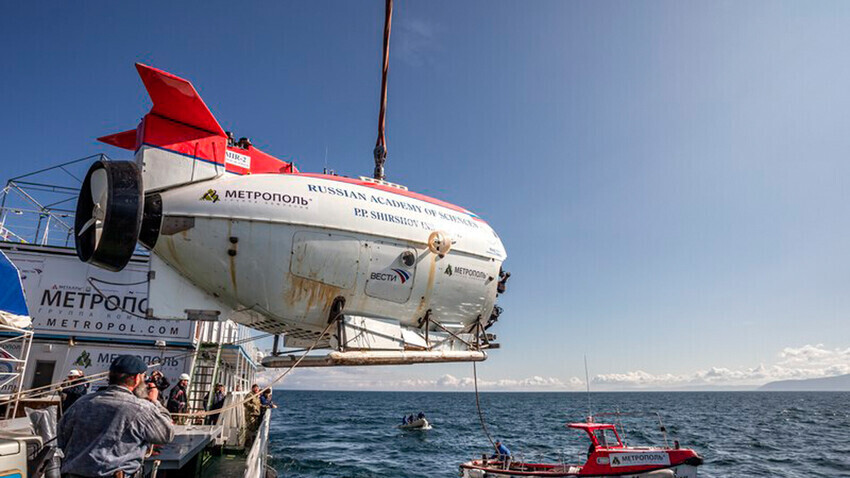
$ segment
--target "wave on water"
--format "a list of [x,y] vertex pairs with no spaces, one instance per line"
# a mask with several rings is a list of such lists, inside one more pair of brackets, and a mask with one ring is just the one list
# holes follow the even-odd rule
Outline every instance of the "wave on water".
[[[270,433],[271,463],[283,478],[457,477],[459,463],[492,451],[479,423],[473,394],[467,393],[275,391],[275,400],[282,406],[273,412]],[[699,471],[701,477],[825,477],[850,476],[850,393],[762,392],[639,392],[631,393],[591,393],[594,413],[621,411],[622,415],[604,417],[622,423],[629,445],[664,445],[656,413],[662,416],[670,445],[674,439],[700,453],[706,461]],[[583,433],[565,428],[567,422],[582,421],[587,414],[587,395],[578,393],[482,393],[481,398],[487,424],[495,438],[501,439],[520,460],[583,463],[588,442]],[[397,428],[403,416],[424,411],[434,428],[426,431],[407,431]]]

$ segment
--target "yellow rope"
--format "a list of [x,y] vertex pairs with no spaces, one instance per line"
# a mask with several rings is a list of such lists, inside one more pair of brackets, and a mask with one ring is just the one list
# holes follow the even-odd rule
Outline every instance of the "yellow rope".
[[[4,400],[0,401],[0,406],[11,404],[16,400],[27,399],[41,398],[80,384],[90,384],[98,382],[107,378],[110,372],[107,371],[87,376],[71,384],[67,384],[65,381],[52,383],[47,385],[19,391],[12,394]],[[268,333],[239,340],[225,344],[226,345],[238,345],[263,338],[273,335]],[[195,349],[186,353],[168,357],[174,359],[185,358],[194,354]],[[162,365],[161,362],[148,365],[148,369]]]
[[[330,321],[325,328],[309,348],[305,350],[293,364],[267,386],[261,390],[256,394],[249,393],[243,401],[235,403],[223,408],[209,411],[200,411],[188,413],[172,413],[171,417],[203,418],[212,415],[218,415],[224,412],[241,406],[258,397],[267,390],[271,390],[273,386],[281,381],[293,370],[298,366],[301,362],[322,340],[332,326],[336,323],[337,319]],[[336,316],[341,316],[341,313]]]

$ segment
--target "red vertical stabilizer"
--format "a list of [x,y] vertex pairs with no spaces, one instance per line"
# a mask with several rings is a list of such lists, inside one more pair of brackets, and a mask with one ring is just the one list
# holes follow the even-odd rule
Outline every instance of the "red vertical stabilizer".
[[252,146],[238,147],[229,146],[226,134],[190,81],[164,71],[138,63],[136,68],[154,105],[136,129],[101,137],[97,139],[110,145],[138,152],[144,146],[175,153],[181,157],[225,167],[226,171],[237,174],[266,173],[284,173],[297,172],[292,164],[273,157]]

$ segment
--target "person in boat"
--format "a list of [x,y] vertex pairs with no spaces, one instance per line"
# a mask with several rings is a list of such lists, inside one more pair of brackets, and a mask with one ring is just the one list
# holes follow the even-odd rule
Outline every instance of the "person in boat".
[[490,457],[492,459],[496,459],[500,461],[504,461],[507,462],[511,457],[511,452],[500,440],[496,440],[494,444],[495,450],[497,452]]
[[130,478],[142,474],[144,456],[152,444],[167,444],[174,439],[174,431],[170,414],[157,400],[158,392],[157,388],[146,388],[144,376],[147,366],[141,359],[132,355],[120,355],[110,364],[108,385],[105,390],[81,397],[65,414],[59,422],[57,433],[58,446],[64,453],[60,472],[63,478],[106,477]]
[[[178,383],[171,390],[167,403],[167,408],[169,412],[177,414],[185,414],[188,410],[188,391],[189,375],[185,373],[180,375]],[[178,417],[177,423],[182,425],[185,421],[185,417]]]
[[271,398],[272,394],[272,389],[268,388],[263,391],[260,397],[260,402],[263,409],[273,409],[279,408],[274,403]]
[[256,436],[260,426],[263,409],[260,400],[260,389],[258,385],[253,384],[248,399],[244,405],[246,424],[246,438],[245,445],[249,450]]
[[[221,409],[224,405],[226,397],[226,393],[224,385],[220,383],[216,385],[211,403],[208,393],[204,398],[204,406],[205,410],[213,411]],[[208,416],[206,420],[207,424],[216,425],[219,415],[220,414],[213,414]],[[210,408],[207,408],[208,404]]]
[[417,419],[425,419],[425,415],[424,412],[419,412],[418,416],[417,414]]
[[411,413],[411,415],[409,415],[408,419],[408,423],[413,423],[411,422],[415,421],[414,417]]
[[63,412],[67,411],[76,401],[87,393],[89,384],[83,382],[83,372],[76,369],[74,369],[69,372],[68,376],[61,386],[61,394],[62,398],[61,405]]
[[170,385],[169,381],[163,374],[160,370],[155,370],[148,379],[148,383],[153,383],[157,388],[159,392],[159,400],[165,405],[166,396],[165,392],[169,389]]
[[408,423],[407,416],[403,416],[402,419],[402,425],[406,425]]

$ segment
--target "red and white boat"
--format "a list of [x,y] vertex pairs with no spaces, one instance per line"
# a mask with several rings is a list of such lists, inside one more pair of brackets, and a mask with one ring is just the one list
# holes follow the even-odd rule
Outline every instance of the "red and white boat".
[[704,461],[693,449],[680,448],[677,441],[675,447],[631,447],[623,443],[614,424],[594,423],[591,418],[585,423],[569,423],[567,427],[585,431],[590,441],[587,461],[583,464],[547,463],[529,463],[520,461],[487,459],[473,460],[460,465],[460,477],[467,478],[551,477],[567,477],[571,476],[590,477],[668,478],[696,478],[698,468]]

